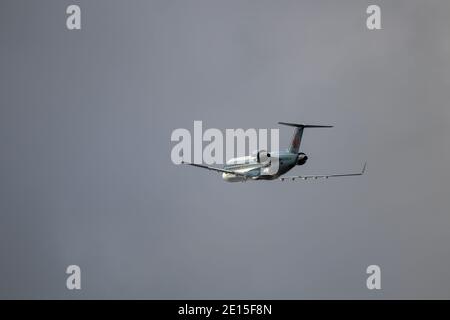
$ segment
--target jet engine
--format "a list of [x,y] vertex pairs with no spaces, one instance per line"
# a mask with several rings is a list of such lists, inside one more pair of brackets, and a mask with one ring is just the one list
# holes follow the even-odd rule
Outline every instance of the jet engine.
[[270,162],[270,153],[264,150],[260,150],[262,151],[258,151],[256,155],[257,162],[263,164],[269,164]]
[[297,165],[304,165],[308,159],[308,156],[304,153],[299,153],[297,159]]

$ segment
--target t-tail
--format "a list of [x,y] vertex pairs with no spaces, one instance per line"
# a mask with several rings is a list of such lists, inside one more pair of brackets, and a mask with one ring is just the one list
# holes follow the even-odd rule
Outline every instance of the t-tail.
[[298,124],[294,123],[278,122],[280,124],[295,127],[294,133],[288,151],[291,153],[295,153],[295,154],[299,152],[301,142],[304,128],[330,128],[334,126],[313,125]]

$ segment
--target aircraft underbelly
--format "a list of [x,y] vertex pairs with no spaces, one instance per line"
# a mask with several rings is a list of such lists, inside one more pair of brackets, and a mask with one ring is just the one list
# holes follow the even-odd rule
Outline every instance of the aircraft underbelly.
[[259,166],[245,166],[245,167],[238,169],[234,169],[235,172],[248,175],[248,177],[244,177],[239,175],[237,175],[230,173],[223,173],[222,176],[223,179],[228,182],[240,182],[248,180],[258,176],[260,174],[260,170]]
[[222,176],[223,180],[227,181],[228,182],[240,182],[245,181],[245,177],[239,176],[232,174],[227,173],[223,173]]

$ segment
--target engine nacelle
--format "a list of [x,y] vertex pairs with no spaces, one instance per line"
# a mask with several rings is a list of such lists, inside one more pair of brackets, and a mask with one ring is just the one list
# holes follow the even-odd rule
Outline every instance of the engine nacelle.
[[264,150],[260,150],[262,151],[258,151],[256,155],[257,162],[262,164],[266,164],[270,163],[270,153]]
[[308,156],[304,153],[299,153],[297,159],[297,165],[304,165],[308,159]]

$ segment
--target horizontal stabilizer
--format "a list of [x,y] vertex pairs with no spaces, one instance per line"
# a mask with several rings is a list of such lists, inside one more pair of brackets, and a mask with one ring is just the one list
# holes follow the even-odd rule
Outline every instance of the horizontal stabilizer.
[[280,124],[294,127],[303,128],[330,128],[334,126],[322,125],[314,125],[300,124],[292,123],[282,122],[278,122],[278,124]]
[[302,139],[304,129],[307,128],[330,128],[333,126],[313,125],[309,125],[292,123],[282,122],[277,122],[280,124],[295,127],[293,136],[291,140],[291,143],[288,149],[289,153],[298,153],[300,148],[300,144]]

